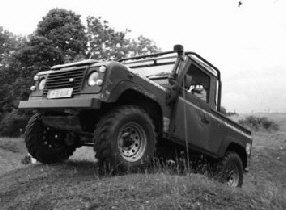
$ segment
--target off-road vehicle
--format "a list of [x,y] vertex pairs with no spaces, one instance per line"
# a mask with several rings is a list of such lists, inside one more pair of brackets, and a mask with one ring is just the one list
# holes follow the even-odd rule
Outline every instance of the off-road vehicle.
[[165,158],[173,157],[179,150],[184,150],[191,159],[203,155],[207,160],[216,162],[220,169],[224,181],[233,186],[241,186],[243,182],[243,172],[248,168],[248,161],[251,154],[251,133],[226,117],[221,111],[221,92],[222,86],[220,72],[216,67],[196,53],[192,52],[184,52],[182,46],[176,45],[173,51],[134,57],[113,61],[101,61],[91,60],[54,66],[48,72],[40,72],[34,77],[35,83],[31,88],[31,93],[28,101],[21,101],[18,109],[27,109],[36,111],[26,126],[25,139],[28,152],[36,159],[42,163],[55,163],[69,158],[77,147],[84,146],[93,146],[100,167],[106,165],[125,170],[145,166],[149,164],[156,155]]

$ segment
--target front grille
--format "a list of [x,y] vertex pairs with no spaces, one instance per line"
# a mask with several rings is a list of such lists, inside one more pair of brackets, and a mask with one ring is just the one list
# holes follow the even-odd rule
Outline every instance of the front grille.
[[46,96],[47,96],[48,89],[49,90],[63,88],[73,88],[73,95],[77,95],[80,94],[83,79],[85,71],[86,68],[76,68],[76,69],[65,71],[59,71],[53,72],[48,75],[47,81],[45,87],[43,91],[43,95]]

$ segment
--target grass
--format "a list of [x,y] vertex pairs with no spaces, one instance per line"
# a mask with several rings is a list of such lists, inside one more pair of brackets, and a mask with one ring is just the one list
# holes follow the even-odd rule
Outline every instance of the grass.
[[[279,125],[279,130],[268,132],[264,129],[253,132],[253,146],[250,170],[245,176],[244,184],[241,189],[234,189],[210,179],[205,176],[193,173],[179,176],[175,173],[171,173],[165,168],[151,172],[127,174],[122,176],[99,176],[97,166],[93,158],[93,152],[91,148],[81,148],[72,159],[61,164],[49,165],[38,164],[23,168],[13,170],[0,176],[0,201],[2,209],[282,209],[286,209],[286,114],[283,118],[279,115],[270,119]],[[14,152],[10,151],[8,155],[24,154],[24,152]],[[0,148],[0,167],[1,165],[1,146]],[[13,140],[17,143],[22,141]]]
[[9,139],[1,139],[0,142],[0,148],[4,150],[9,151],[16,153],[20,151],[20,149],[17,143],[17,142],[14,141]]
[[275,131],[279,129],[278,126],[278,124],[273,121],[268,119],[269,118],[264,117],[260,117],[254,116],[250,115],[252,116],[249,116],[244,119],[239,120],[238,123],[247,128],[253,130],[257,131],[262,129],[268,131]]
[[34,165],[30,167],[11,173],[1,177],[0,192],[0,201],[5,209],[15,209],[19,208],[24,209],[269,209],[273,208],[278,209],[285,209],[286,205],[285,198],[281,194],[282,192],[275,188],[272,189],[264,187],[253,189],[244,188],[240,189],[233,189],[219,183],[213,182],[204,176],[195,174],[190,174],[185,176],[169,175],[163,173],[147,174],[130,174],[123,176],[106,176],[102,177],[98,176],[96,167],[93,162],[83,161],[71,161],[64,164],[48,166],[42,165]]
[[0,176],[3,174],[15,169],[23,167],[22,163],[21,165],[21,160],[26,152],[24,144],[23,139],[15,138],[0,138]]

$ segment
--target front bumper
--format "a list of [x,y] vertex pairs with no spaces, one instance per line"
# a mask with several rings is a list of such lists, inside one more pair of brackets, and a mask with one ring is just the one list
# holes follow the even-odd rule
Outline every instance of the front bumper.
[[69,99],[63,99],[43,100],[34,100],[24,101],[20,101],[18,108],[21,109],[53,109],[72,108],[89,108],[96,109],[100,108],[101,104],[101,100],[94,98],[86,98],[78,99],[73,98]]

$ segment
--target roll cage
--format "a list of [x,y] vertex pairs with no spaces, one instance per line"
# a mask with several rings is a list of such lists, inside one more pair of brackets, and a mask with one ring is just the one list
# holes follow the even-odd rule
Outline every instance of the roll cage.
[[[217,111],[220,112],[221,110],[221,91],[222,89],[221,74],[218,68],[204,58],[200,55],[192,51],[183,51],[183,46],[179,45],[175,45],[173,51],[168,51],[147,55],[143,55],[126,58],[119,59],[118,62],[123,63],[128,66],[130,65],[134,68],[136,68],[136,65],[140,65],[140,67],[148,67],[162,65],[171,64],[167,62],[166,62],[162,64],[158,62],[158,61],[166,59],[175,58],[176,56],[176,60],[175,65],[173,71],[169,76],[169,80],[176,80],[176,71],[180,62],[183,60],[183,56],[186,55],[193,61],[200,65],[210,73],[216,77],[218,81],[217,106]],[[166,56],[166,55],[170,55],[171,56]]]

